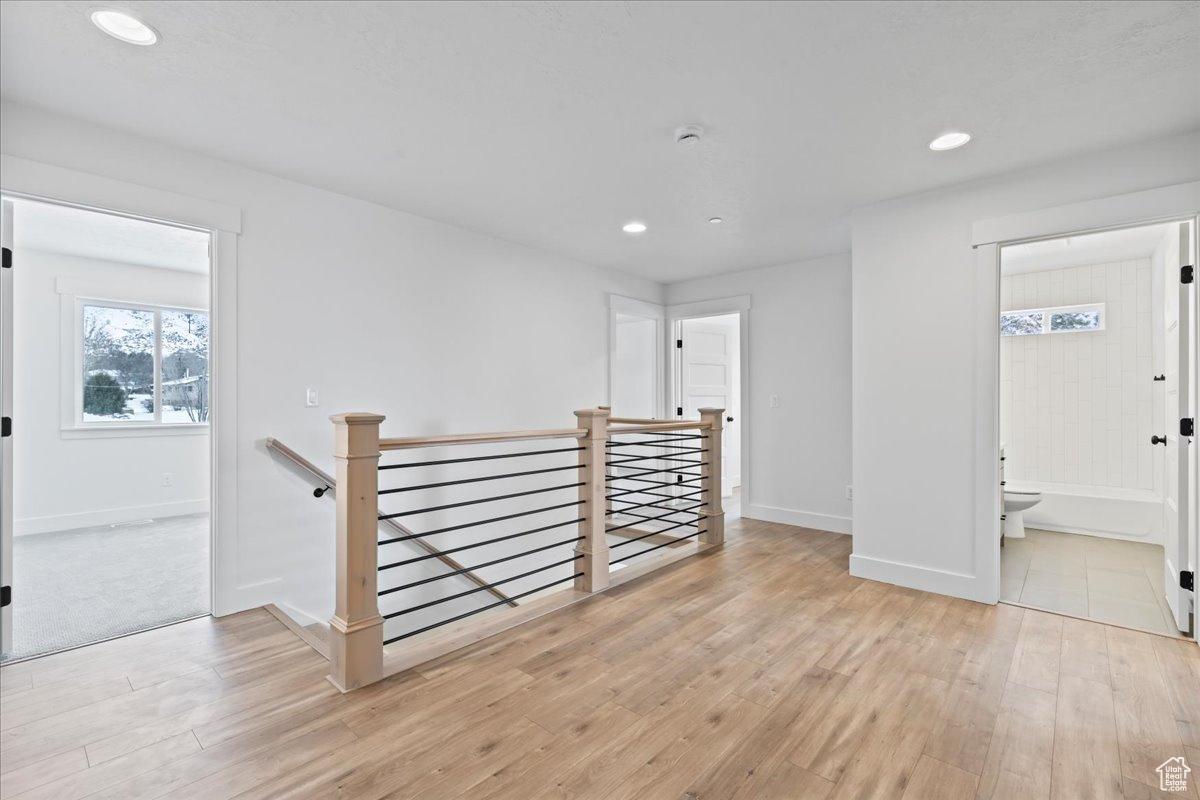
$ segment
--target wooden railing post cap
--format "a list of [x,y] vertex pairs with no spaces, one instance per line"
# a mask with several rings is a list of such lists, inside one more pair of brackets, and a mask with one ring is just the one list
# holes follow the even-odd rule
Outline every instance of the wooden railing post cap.
[[597,407],[586,409],[578,410],[574,412],[576,417],[582,419],[586,417],[590,417],[594,418],[601,417],[607,418],[611,413],[611,409],[607,407]]
[[385,415],[366,412],[347,412],[333,415],[329,418],[336,424],[357,425],[376,424],[380,424],[386,419]]

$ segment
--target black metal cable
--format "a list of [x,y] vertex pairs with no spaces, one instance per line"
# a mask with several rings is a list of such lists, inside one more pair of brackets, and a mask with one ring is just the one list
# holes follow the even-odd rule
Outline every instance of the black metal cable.
[[545,526],[453,548],[442,550],[405,560],[388,564],[377,568],[381,570],[406,565],[463,551],[550,530],[585,521],[585,516],[576,519]]
[[[708,462],[699,462],[697,463],[683,467],[665,468],[656,470],[650,469],[646,469],[638,473],[634,476],[641,476],[662,473],[675,473],[698,467],[708,466]],[[613,480],[619,477],[610,475],[605,478],[607,480]],[[695,475],[696,478],[700,478],[702,475]],[[632,467],[629,469],[641,469],[636,467]]]
[[618,466],[641,461],[656,460],[682,462],[686,464],[694,464],[699,462],[695,458],[678,457],[659,454],[648,455],[625,458],[614,461],[605,461],[606,466]]
[[618,559],[610,561],[610,565],[622,562],[664,547],[670,546],[705,533],[707,531],[701,530],[692,533],[677,537],[673,541],[654,546]]
[[575,452],[586,450],[584,446],[524,452],[471,457],[399,464],[379,465],[378,470],[409,468],[414,467],[433,466],[445,464],[461,463],[528,456],[556,453]]
[[579,572],[567,578],[561,579],[531,590],[465,613],[401,635],[385,640],[383,644],[388,645],[401,640],[436,628],[446,624],[452,623],[473,615],[524,597],[576,578],[581,576],[585,573]]
[[[652,521],[657,518],[646,516],[641,514],[629,513],[629,516],[633,516],[645,521]],[[680,524],[692,525],[696,525],[695,521],[690,521]],[[699,518],[699,514],[697,514],[697,519]],[[620,513],[627,513],[625,512],[617,512]],[[662,532],[661,531],[654,531],[656,532]]]
[[696,527],[696,522],[685,522],[666,528],[647,532],[639,536],[629,538],[615,544],[610,545],[610,549],[614,549],[618,547],[623,546],[661,534],[679,527],[689,525]]
[[[630,494],[637,494],[662,498],[667,499],[675,499],[678,495],[661,494],[648,489],[636,488],[606,494],[606,500],[618,500],[623,497]],[[681,482],[677,483],[668,483],[658,485],[663,488],[678,487],[688,489],[694,489],[703,491],[703,487],[688,485],[690,482]],[[623,502],[633,502],[631,501],[620,501]]]
[[441,528],[423,533],[414,533],[407,536],[397,536],[391,539],[380,539],[378,544],[393,544],[397,542],[405,542],[452,531],[460,531],[466,528],[473,528],[493,522],[502,522],[507,519],[515,519],[519,517],[527,517],[531,514],[540,514],[545,511],[555,511],[561,508],[569,508],[573,506],[580,506],[587,502],[586,500],[577,500],[572,503],[560,503],[555,506],[547,506],[543,508],[536,508],[531,511],[519,511],[514,514],[506,514],[502,516],[478,520],[474,522],[466,522],[461,525],[452,525],[447,528]]
[[571,563],[583,557],[585,555],[581,553],[571,558],[555,562],[518,575],[441,598],[395,612],[382,615],[385,620],[390,619],[463,597],[481,591],[492,589],[504,584],[559,566]]
[[584,486],[586,482],[581,481],[576,483],[536,489],[496,496],[464,501],[426,508],[380,515],[378,520],[386,520],[428,513],[466,506],[509,499]]
[[[632,504],[627,508],[621,509],[613,509],[612,513],[618,514],[623,513],[640,508],[658,508],[666,510],[661,504],[663,499],[670,500],[688,500],[704,493],[704,490],[698,490],[694,492],[677,496],[655,495],[662,499],[644,503],[634,504],[634,500],[615,499],[614,502],[628,503]],[[707,503],[701,503],[702,506]]]
[[[708,438],[707,434],[696,434],[674,435],[656,432],[634,432],[634,434],[657,436],[665,437],[660,441],[650,441],[646,440],[638,441],[615,441],[610,438],[607,444],[608,447],[623,446],[641,446],[655,444],[668,444],[674,441],[693,439],[703,439]],[[610,436],[620,435],[620,432],[611,432]]]
[[[697,476],[684,481],[670,482],[663,482],[650,480],[634,476],[625,476],[613,475],[609,478],[616,480],[631,481],[640,483],[649,484],[659,487],[685,486],[695,481],[701,480],[702,476]],[[633,492],[639,490],[629,490]]]
[[[471,567],[466,567],[396,587],[392,587],[378,592],[379,597],[389,594],[429,583],[449,577],[466,573],[512,560],[556,547],[571,544],[582,540],[586,537],[580,536],[573,539],[555,543],[501,558]],[[380,566],[380,570],[385,568]]]
[[382,495],[444,487],[463,484],[526,476],[560,471],[582,469],[586,466],[582,464],[566,466],[487,476],[477,477],[413,486],[379,490],[378,494]]
[[[647,518],[647,521],[659,520],[677,513],[682,513],[688,511],[693,511],[707,504],[705,503],[700,503],[686,508],[678,509],[659,517]],[[639,520],[621,525],[606,528],[604,532],[610,533],[639,524]]]

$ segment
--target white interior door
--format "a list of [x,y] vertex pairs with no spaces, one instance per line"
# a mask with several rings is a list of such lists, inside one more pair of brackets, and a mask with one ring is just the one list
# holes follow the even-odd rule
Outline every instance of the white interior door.
[[1180,576],[1182,571],[1195,569],[1190,543],[1192,524],[1189,510],[1195,502],[1192,474],[1195,446],[1193,437],[1183,436],[1181,419],[1196,417],[1191,389],[1192,369],[1196,345],[1192,328],[1194,320],[1195,283],[1183,283],[1180,266],[1191,264],[1190,223],[1179,224],[1178,246],[1167,249],[1165,314],[1166,340],[1165,394],[1167,426],[1165,464],[1165,569],[1164,582],[1167,601],[1178,628],[1187,632],[1194,592],[1182,588]]
[[0,242],[3,248],[3,266],[0,270],[0,409],[6,428],[0,446],[0,583],[3,587],[3,606],[0,610],[0,652],[10,653],[12,642],[13,520],[12,503],[13,498],[12,449],[11,424],[12,412],[13,302],[12,298],[13,288],[12,250],[13,246],[13,203],[6,199],[0,202]]
[[680,403],[683,418],[698,418],[700,407],[722,408],[726,410],[722,448],[722,486],[725,497],[731,495],[734,487],[740,484],[740,415],[738,407],[738,317],[733,315],[716,321],[706,319],[684,320],[680,323]]

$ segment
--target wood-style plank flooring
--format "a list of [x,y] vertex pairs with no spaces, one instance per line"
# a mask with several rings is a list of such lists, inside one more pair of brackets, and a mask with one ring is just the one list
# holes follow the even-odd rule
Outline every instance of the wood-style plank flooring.
[[264,610],[192,622],[0,669],[0,793],[5,798],[71,800],[78,798],[421,798],[425,800],[570,798],[761,799],[839,798],[1158,798],[1157,765],[1182,754],[1195,770],[1190,797],[1200,779],[1200,650],[1195,644],[1005,605],[991,607],[851,578],[847,572],[850,537],[749,521],[731,526],[730,544],[358,692],[340,696],[325,679],[326,662]]

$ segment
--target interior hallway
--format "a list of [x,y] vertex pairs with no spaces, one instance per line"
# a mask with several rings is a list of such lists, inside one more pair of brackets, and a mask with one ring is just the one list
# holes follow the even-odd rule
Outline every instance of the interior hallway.
[[325,679],[328,663],[263,610],[194,621],[1,669],[6,732],[0,744],[0,791],[12,798],[381,798],[751,798],[1127,798],[1155,796],[1157,765],[1178,754],[1200,763],[1200,653],[1189,643],[1008,605],[989,606],[852,578],[846,570],[851,537],[744,520],[730,524],[730,544],[357,692],[341,696]]

